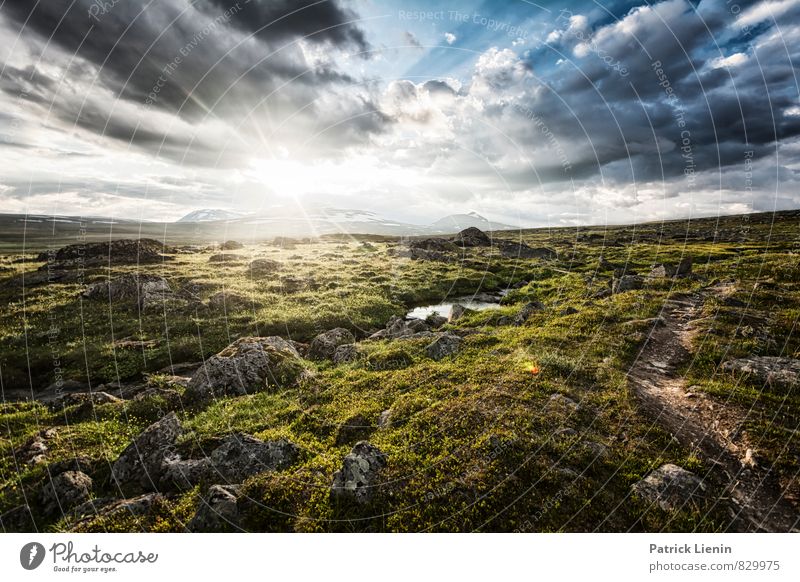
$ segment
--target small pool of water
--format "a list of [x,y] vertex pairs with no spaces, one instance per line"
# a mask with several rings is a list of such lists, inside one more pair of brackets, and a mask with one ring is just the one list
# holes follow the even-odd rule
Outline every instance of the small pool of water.
[[437,304],[416,307],[408,312],[405,317],[409,318],[424,319],[433,314],[437,314],[449,318],[453,304],[459,304],[467,308],[478,311],[489,309],[495,309],[501,306],[497,303],[478,301],[474,301],[468,298],[463,298]]

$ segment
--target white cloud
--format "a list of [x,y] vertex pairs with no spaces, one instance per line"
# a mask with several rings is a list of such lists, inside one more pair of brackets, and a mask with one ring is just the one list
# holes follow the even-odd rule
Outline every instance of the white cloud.
[[444,36],[446,41],[448,45],[452,45],[457,39],[457,37],[454,33],[446,32]]

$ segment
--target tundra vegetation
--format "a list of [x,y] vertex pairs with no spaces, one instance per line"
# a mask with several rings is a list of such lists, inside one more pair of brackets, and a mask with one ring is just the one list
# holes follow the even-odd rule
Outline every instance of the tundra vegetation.
[[[718,531],[756,529],[738,520],[715,462],[644,408],[627,375],[672,300],[696,298],[688,356],[676,365],[687,406],[700,407],[711,424],[720,411],[725,435],[746,470],[759,471],[795,512],[800,501],[798,426],[800,411],[796,363],[800,350],[796,328],[800,307],[800,213],[789,212],[627,226],[541,229],[410,240],[359,235],[192,246],[145,241],[66,248],[69,239],[25,251],[7,247],[0,259],[0,382],[0,520],[5,531],[543,531]],[[496,306],[488,310],[455,309],[451,318],[403,319],[412,307],[478,295]]]

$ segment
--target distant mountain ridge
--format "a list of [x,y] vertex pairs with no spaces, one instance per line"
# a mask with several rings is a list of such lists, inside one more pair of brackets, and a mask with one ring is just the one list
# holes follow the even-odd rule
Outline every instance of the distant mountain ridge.
[[245,215],[244,214],[221,209],[200,209],[191,212],[180,218],[177,222],[203,222],[238,219]]

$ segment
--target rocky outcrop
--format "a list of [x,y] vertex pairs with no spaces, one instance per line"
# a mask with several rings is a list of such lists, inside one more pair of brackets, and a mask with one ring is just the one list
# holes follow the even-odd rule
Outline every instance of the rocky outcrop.
[[311,342],[308,355],[311,360],[318,360],[333,359],[335,353],[337,348],[342,345],[355,343],[355,338],[351,332],[344,328],[335,328],[316,336]]
[[241,262],[246,260],[248,258],[243,255],[232,253],[221,253],[213,255],[209,258],[209,263],[220,263],[224,264]]
[[457,303],[452,305],[450,311],[448,321],[453,322],[458,320],[466,314],[469,310],[464,306]]
[[668,511],[683,508],[694,508],[702,499],[702,495],[706,487],[700,478],[693,473],[673,464],[665,464],[650,473],[643,479],[632,486],[633,492],[649,503],[658,504],[663,510]]
[[43,513],[50,516],[61,515],[89,499],[93,483],[91,478],[83,472],[77,471],[66,471],[54,476],[45,484],[40,493],[40,499]]
[[673,264],[665,263],[659,263],[652,265],[648,278],[654,279],[680,277],[689,277],[692,273],[692,257],[683,257],[677,266]]
[[124,492],[138,492],[158,490],[158,485],[161,478],[164,460],[170,453],[176,440],[182,431],[182,426],[176,414],[172,412],[147,428],[124,450],[112,467],[111,478]]
[[240,485],[212,485],[201,501],[195,514],[188,524],[187,529],[193,532],[219,532],[239,530],[239,518],[238,497],[240,490]]
[[227,241],[221,244],[219,248],[224,251],[237,250],[243,249],[244,245],[240,242],[231,240],[232,241]]
[[643,288],[643,278],[638,275],[626,274],[619,277],[615,277],[612,282],[612,293],[616,294]]
[[406,319],[396,316],[392,316],[386,325],[385,329],[379,331],[371,335],[369,339],[375,340],[382,339],[396,339],[410,337],[422,332],[429,331],[430,327],[427,323],[419,319]]
[[174,249],[169,248],[159,241],[152,239],[143,238],[141,239],[123,239],[111,241],[74,244],[63,247],[54,252],[48,251],[42,253],[37,257],[37,261],[44,261],[48,263],[39,270],[118,265],[150,264],[172,259],[162,253],[174,253]]
[[67,393],[60,396],[48,403],[50,409],[55,411],[63,409],[70,406],[79,405],[88,405],[89,408],[105,404],[121,402],[123,400],[103,391],[96,391],[92,392],[83,392]]
[[281,263],[271,259],[261,258],[263,259],[256,259],[250,262],[248,267],[250,275],[253,277],[265,277],[277,273],[281,268]]
[[238,483],[253,475],[268,471],[281,470],[293,464],[298,459],[299,451],[296,445],[284,439],[273,441],[263,441],[252,436],[241,434],[235,434],[224,439],[221,445],[213,450],[209,458],[213,474],[212,479]]
[[345,345],[338,346],[335,351],[332,359],[334,363],[338,365],[343,364],[356,362],[364,357],[356,344],[343,344]]
[[272,387],[284,388],[295,384],[302,378],[312,372],[303,362],[293,344],[277,336],[241,338],[208,360],[193,375],[187,387],[186,395],[191,399],[202,401],[225,396],[234,396],[252,393]]
[[462,247],[486,247],[491,246],[492,242],[488,235],[476,227],[470,227],[458,233],[452,240],[453,243]]
[[544,247],[531,247],[526,244],[522,243],[507,241],[500,241],[498,245],[501,255],[507,258],[536,259],[553,260],[557,258],[557,252],[552,249]]
[[341,503],[353,503],[359,505],[366,505],[372,501],[378,488],[378,480],[380,472],[387,464],[386,456],[377,447],[367,442],[363,441],[356,444],[348,455],[344,458],[342,466],[334,475],[331,491],[331,497],[333,501]]
[[35,465],[46,462],[47,455],[49,451],[49,441],[55,436],[56,431],[53,427],[39,432],[30,438],[18,448],[14,451],[13,455],[17,463],[29,465]]
[[454,354],[458,353],[462,340],[462,338],[455,334],[446,332],[442,334],[435,340],[425,348],[425,353],[432,359],[437,361]]
[[787,388],[797,386],[800,379],[800,359],[765,356],[758,356],[731,360],[722,364],[722,370],[729,372],[748,374],[759,382]]

